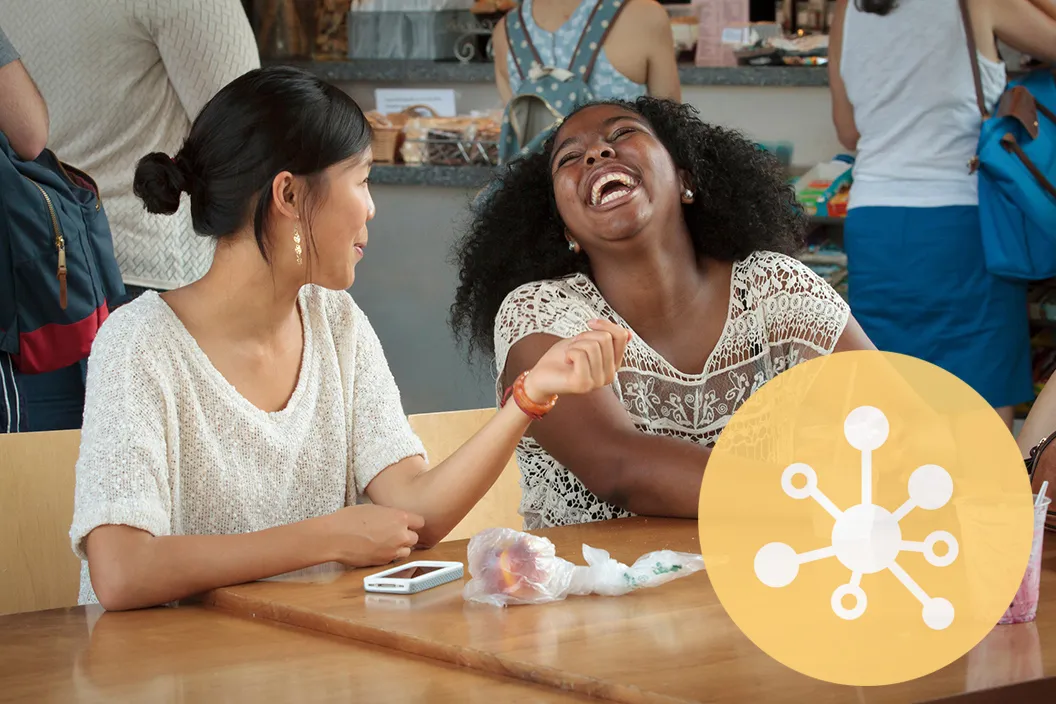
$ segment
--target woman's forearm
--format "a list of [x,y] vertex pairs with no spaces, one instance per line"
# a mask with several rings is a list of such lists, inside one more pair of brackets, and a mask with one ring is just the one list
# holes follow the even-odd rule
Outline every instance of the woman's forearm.
[[613,438],[606,449],[595,448],[592,459],[578,457],[566,465],[593,493],[606,502],[637,515],[683,518],[696,518],[703,475],[712,450],[689,440],[646,434],[636,431],[621,438]]
[[267,578],[330,561],[334,557],[324,554],[320,518],[251,533],[230,535],[196,535],[155,537],[143,531],[120,525],[100,526],[89,535],[87,546],[92,583],[101,605],[108,610],[126,610],[156,606],[199,594],[212,589]]
[[425,517],[425,527],[418,533],[423,546],[433,545],[448,534],[487,492],[501,474],[531,421],[514,403],[510,401],[479,431],[449,457],[430,469],[418,472],[402,485],[394,483],[390,486],[371,486],[370,494],[373,501],[400,508]]
[[624,462],[624,477],[617,486],[617,493],[611,498],[613,503],[637,515],[682,518],[698,518],[701,486],[706,465],[711,453],[710,449],[670,438],[657,438],[664,440],[672,440],[683,446],[655,455],[649,461],[640,463]]
[[424,527],[418,530],[419,545],[435,544],[450,532],[485,494],[499,477],[530,424],[529,415],[521,409],[522,396],[539,403],[556,396],[564,396],[556,405],[561,407],[613,383],[630,336],[630,332],[608,321],[594,320],[588,323],[589,330],[573,338],[541,341],[545,351],[513,383],[513,400],[503,406],[487,424],[447,459],[429,471],[421,457],[410,458],[386,468],[369,483],[365,490],[373,503],[409,511],[424,518]]

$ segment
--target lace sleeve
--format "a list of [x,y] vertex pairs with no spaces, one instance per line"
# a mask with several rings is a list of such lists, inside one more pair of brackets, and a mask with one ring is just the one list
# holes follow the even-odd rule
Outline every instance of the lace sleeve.
[[516,289],[507,296],[496,315],[494,330],[495,364],[497,394],[501,395],[501,381],[510,349],[520,340],[532,334],[548,334],[563,338],[572,337],[588,330],[588,322],[599,315],[587,298],[573,288],[573,280],[531,282]]
[[792,257],[773,253],[756,254],[749,275],[760,298],[760,306],[763,311],[772,358],[778,371],[815,357],[830,354],[844,331],[850,315],[849,306],[830,285],[804,263]]

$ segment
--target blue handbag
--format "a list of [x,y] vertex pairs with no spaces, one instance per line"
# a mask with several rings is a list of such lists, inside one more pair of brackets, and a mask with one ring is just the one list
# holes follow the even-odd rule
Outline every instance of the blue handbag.
[[5,136],[0,132],[0,352],[9,354],[17,370],[30,375],[63,369],[87,357],[96,333],[109,313],[110,305],[126,294],[114,253],[110,229],[95,183],[87,175],[59,161],[54,154],[46,150],[35,161],[25,161],[16,155]]
[[978,172],[979,210],[986,267],[992,274],[1013,280],[1036,281],[1056,277],[1056,186],[1052,183],[1056,173],[1056,76],[1052,69],[1039,69],[1010,82],[991,116],[984,97],[970,15],[965,0],[959,1],[967,38],[978,104],[983,121],[976,155],[970,167]]

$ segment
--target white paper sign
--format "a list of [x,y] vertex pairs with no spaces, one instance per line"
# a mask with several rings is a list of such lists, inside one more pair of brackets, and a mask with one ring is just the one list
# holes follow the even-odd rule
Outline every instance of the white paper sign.
[[456,117],[455,98],[455,91],[451,89],[375,89],[375,102],[377,111],[383,114],[389,114],[398,113],[411,106],[418,105],[426,105],[430,107],[441,117]]
[[729,27],[722,30],[721,41],[722,45],[730,45],[741,46],[753,44],[752,29],[747,27]]

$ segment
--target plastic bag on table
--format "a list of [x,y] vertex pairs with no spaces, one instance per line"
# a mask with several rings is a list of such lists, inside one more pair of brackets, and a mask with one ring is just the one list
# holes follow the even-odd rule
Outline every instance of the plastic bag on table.
[[629,567],[610,557],[607,551],[583,545],[583,555],[588,566],[578,566],[555,555],[555,547],[548,539],[505,528],[492,528],[480,532],[471,539],[468,546],[468,566],[471,577],[462,594],[466,600],[498,606],[525,604],[539,604],[563,600],[568,596],[593,594],[617,596],[642,588],[655,587],[704,569],[703,556],[666,550],[647,553]]

